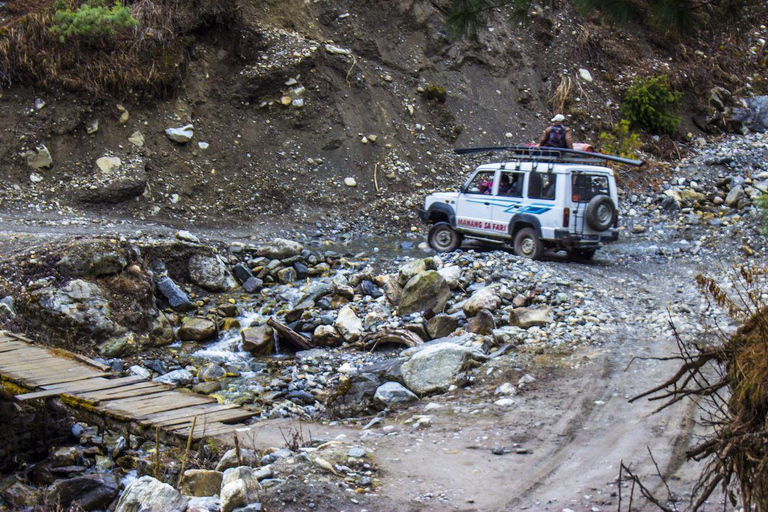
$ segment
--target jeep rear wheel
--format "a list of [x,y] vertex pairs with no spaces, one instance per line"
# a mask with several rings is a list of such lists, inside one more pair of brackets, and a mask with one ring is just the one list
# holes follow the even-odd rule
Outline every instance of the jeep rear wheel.
[[591,199],[586,208],[584,216],[585,221],[588,227],[596,231],[601,232],[607,230],[614,224],[617,214],[617,209],[612,199],[606,195],[597,195]]
[[439,222],[430,229],[428,236],[428,243],[433,249],[439,252],[450,252],[455,250],[460,247],[462,239],[462,235],[457,232],[446,222]]
[[518,256],[535,260],[541,258],[544,252],[544,246],[540,239],[537,236],[534,230],[530,228],[523,228],[515,235],[514,242],[514,251]]

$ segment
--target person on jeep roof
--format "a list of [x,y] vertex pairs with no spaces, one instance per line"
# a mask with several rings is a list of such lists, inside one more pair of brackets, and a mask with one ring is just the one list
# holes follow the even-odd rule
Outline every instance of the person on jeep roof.
[[550,120],[553,124],[545,129],[539,142],[540,146],[547,147],[555,147],[573,149],[572,137],[572,133],[570,128],[563,124],[565,117],[561,114],[557,114]]

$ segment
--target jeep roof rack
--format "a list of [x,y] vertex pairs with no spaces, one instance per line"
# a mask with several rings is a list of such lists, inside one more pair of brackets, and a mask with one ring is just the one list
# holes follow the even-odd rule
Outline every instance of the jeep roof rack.
[[643,165],[645,161],[631,159],[613,155],[608,155],[600,153],[588,152],[564,148],[543,147],[519,145],[511,146],[492,146],[454,149],[455,154],[464,155],[486,152],[509,152],[513,153],[516,160],[523,160],[546,161],[556,163],[593,163],[603,161],[611,161],[630,165],[639,166]]

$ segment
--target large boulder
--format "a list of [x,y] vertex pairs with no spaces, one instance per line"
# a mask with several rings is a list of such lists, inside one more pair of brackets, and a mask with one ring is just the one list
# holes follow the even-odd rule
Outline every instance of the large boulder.
[[217,331],[215,323],[211,320],[204,318],[194,317],[186,320],[178,330],[177,333],[177,337],[183,341],[203,341],[215,337]]
[[157,377],[154,380],[155,382],[170,385],[174,387],[183,387],[192,383],[194,379],[193,375],[187,369],[177,369]]
[[754,96],[742,102],[743,107],[734,108],[728,121],[735,130],[743,132],[747,130],[760,133],[768,131],[768,96]]
[[300,243],[280,238],[276,238],[266,245],[257,249],[257,254],[268,258],[281,260],[295,256],[301,255],[304,249]]
[[400,316],[419,311],[431,310],[435,312],[441,312],[450,296],[450,289],[445,279],[437,271],[431,270],[427,270],[411,278],[406,284],[401,293],[397,313]]
[[352,308],[347,305],[340,310],[334,325],[338,331],[347,341],[352,342],[357,340],[362,336],[364,331],[362,321],[357,316]]
[[189,272],[190,280],[202,288],[212,292],[223,292],[235,289],[238,286],[236,281],[227,269],[225,264],[218,256],[214,255],[195,254],[190,258],[189,265]]
[[270,355],[274,350],[274,331],[269,325],[263,325],[259,326],[246,328],[241,331],[242,341],[242,346],[243,350],[249,352],[255,356]]
[[120,329],[111,319],[111,310],[108,302],[99,286],[84,280],[77,279],[71,281],[61,288],[46,287],[35,291],[31,294],[33,299],[30,304],[31,313],[29,317],[33,323],[46,326],[54,331],[70,334],[74,331],[80,334],[85,334],[97,339],[105,339]]
[[398,272],[398,284],[403,287],[413,277],[427,270],[434,270],[434,261],[430,258],[424,259],[412,260],[400,268]]
[[509,324],[515,326],[525,329],[534,326],[542,326],[551,324],[554,320],[554,316],[552,308],[548,306],[540,306],[542,307],[517,308],[510,311],[509,316]]
[[144,476],[131,482],[126,488],[119,500],[114,512],[185,512],[189,500],[169,485],[161,482],[149,476]]
[[222,512],[230,512],[237,508],[244,507],[259,500],[259,495],[260,485],[253,468],[246,466],[231,468],[225,471],[223,476],[220,494]]
[[494,286],[486,287],[476,291],[463,305],[463,310],[467,317],[473,317],[482,309],[493,311],[497,309],[501,303],[501,299],[499,289]]
[[412,391],[418,395],[423,395],[443,391],[456,382],[460,372],[468,361],[474,357],[475,352],[467,347],[451,343],[440,343],[424,347],[421,351],[415,352],[411,358],[402,364],[401,370],[405,385]]
[[0,492],[0,496],[5,502],[11,506],[11,510],[21,510],[27,507],[32,507],[39,504],[42,497],[40,491],[30,486],[17,482]]
[[742,186],[738,185],[730,190],[725,198],[725,202],[726,206],[733,208],[737,208],[742,200],[746,198],[746,194]]
[[85,510],[107,509],[109,505],[118,495],[119,483],[116,475],[104,473],[102,474],[90,474],[63,480],[58,480],[48,487],[48,494],[57,504],[66,509],[75,504]]
[[189,496],[202,497],[218,495],[220,491],[223,477],[223,473],[219,471],[196,469],[185,471],[182,479],[181,492],[185,495]]
[[115,274],[123,271],[127,264],[125,251],[108,240],[94,240],[90,239],[79,241],[69,248],[66,254],[57,264],[58,270],[65,275],[81,277],[97,277],[102,275]]

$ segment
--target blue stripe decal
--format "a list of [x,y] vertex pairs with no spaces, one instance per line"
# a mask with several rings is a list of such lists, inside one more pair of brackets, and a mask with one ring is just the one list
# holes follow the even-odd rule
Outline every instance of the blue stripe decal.
[[483,201],[469,200],[468,203],[481,204],[485,205],[487,203],[490,205],[505,208],[504,213],[528,213],[538,215],[545,213],[551,210],[553,206],[546,204],[538,204],[534,203],[526,206],[522,206],[522,202],[518,201],[510,201],[500,200],[487,200]]

